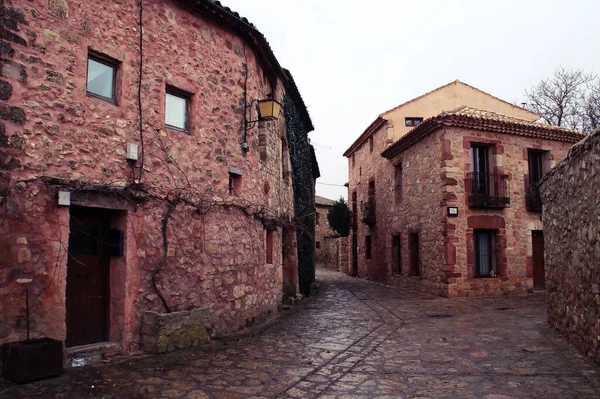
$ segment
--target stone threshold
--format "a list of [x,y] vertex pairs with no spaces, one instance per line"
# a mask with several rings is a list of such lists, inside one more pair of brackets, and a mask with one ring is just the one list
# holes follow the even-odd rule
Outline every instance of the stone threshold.
[[71,347],[65,349],[64,356],[64,364],[65,368],[80,367],[105,361],[122,353],[122,348],[120,344],[112,342],[101,342],[97,343]]

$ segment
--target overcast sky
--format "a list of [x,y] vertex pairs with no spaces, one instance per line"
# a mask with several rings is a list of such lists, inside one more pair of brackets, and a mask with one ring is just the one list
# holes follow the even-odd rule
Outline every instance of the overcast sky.
[[334,199],[348,195],[344,183],[348,181],[347,160],[341,155],[380,113],[435,88],[457,79],[510,102],[521,100],[524,89],[551,75],[557,67],[580,68],[600,72],[600,0],[504,0],[500,1],[434,0],[220,0],[224,4],[248,19],[265,35],[281,65],[291,71],[310,112],[315,128],[310,137],[316,149],[322,177],[317,180],[317,194]]

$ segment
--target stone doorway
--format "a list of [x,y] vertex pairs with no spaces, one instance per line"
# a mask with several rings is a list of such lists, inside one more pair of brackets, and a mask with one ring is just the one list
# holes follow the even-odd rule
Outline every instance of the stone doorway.
[[66,324],[67,329],[66,346],[68,347],[108,341],[109,331],[110,291],[109,287],[110,277],[110,255],[108,245],[112,212],[104,209],[72,206],[70,210],[68,259],[67,264],[66,311]]

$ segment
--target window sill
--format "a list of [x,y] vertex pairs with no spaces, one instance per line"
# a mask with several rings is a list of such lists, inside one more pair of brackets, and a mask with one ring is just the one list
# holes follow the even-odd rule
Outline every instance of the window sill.
[[474,277],[469,277],[464,280],[466,282],[471,282],[483,280],[492,280],[501,279],[501,276],[493,276],[495,277],[487,276],[472,276]]
[[115,106],[118,106],[116,99],[112,98],[105,97],[91,92],[86,92],[86,95],[87,97],[103,101],[107,103],[111,104]]
[[165,128],[168,130],[174,131],[180,133],[187,134],[185,135],[190,135],[190,132],[187,130],[183,129],[173,126],[169,125],[165,125]]

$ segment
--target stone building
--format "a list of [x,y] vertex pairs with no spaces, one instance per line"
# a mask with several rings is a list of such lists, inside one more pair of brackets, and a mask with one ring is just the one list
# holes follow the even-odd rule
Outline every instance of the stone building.
[[[199,309],[209,334],[227,334],[269,316],[279,308],[285,286],[287,294],[298,292],[297,217],[303,217],[296,205],[305,202],[311,216],[314,211],[314,179],[319,170],[306,137],[313,125],[291,74],[279,64],[263,35],[248,21],[216,1],[134,0],[87,2],[64,0],[16,0],[6,3],[2,23],[2,78],[0,82],[0,333],[0,343],[25,338],[25,288],[17,282],[29,282],[32,337],[46,336],[66,341],[67,347],[109,341],[128,351],[140,348],[140,328],[143,312],[166,313]],[[278,119],[265,118],[281,104],[285,105]],[[295,170],[301,164],[307,177]]]
[[315,215],[315,264],[327,267],[337,267],[337,235],[331,228],[328,221],[328,214],[335,201],[321,196],[315,196],[315,203],[316,210]]
[[379,116],[344,154],[349,160],[349,201],[353,216],[351,251],[352,273],[366,278],[446,296],[482,295],[505,293],[521,293],[544,287],[541,209],[537,185],[542,175],[564,157],[572,144],[581,138],[580,134],[535,122],[537,115],[456,81],[397,107]]
[[573,147],[566,158],[544,177],[541,184],[541,196],[544,207],[544,222],[548,320],[549,324],[560,331],[578,348],[600,364],[600,128]]

